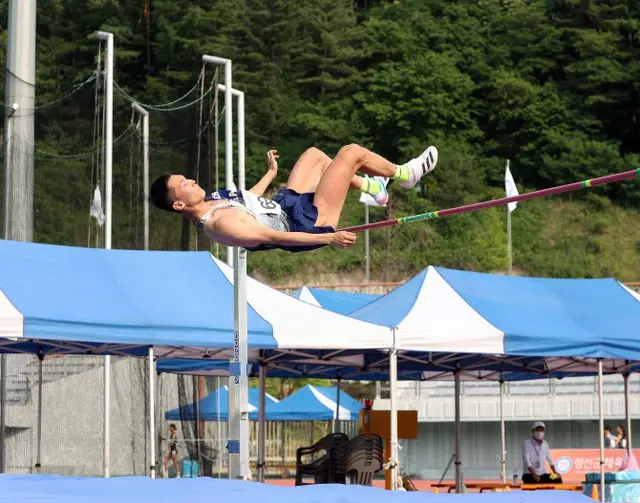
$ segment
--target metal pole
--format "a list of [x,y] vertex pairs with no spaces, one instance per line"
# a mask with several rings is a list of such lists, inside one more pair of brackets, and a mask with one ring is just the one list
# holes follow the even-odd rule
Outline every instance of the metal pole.
[[149,346],[148,351],[148,369],[149,375],[148,379],[149,407],[149,427],[150,471],[150,478],[156,478],[156,473],[155,426],[155,367],[153,346]]
[[238,92],[237,102],[238,110],[238,118],[237,116],[238,124],[238,182],[240,190],[245,190],[245,109],[244,92]]
[[[246,190],[245,181],[245,96],[243,92],[233,88],[231,94],[236,97],[237,105],[237,118],[238,124],[237,128],[238,140],[238,188],[242,190]],[[218,84],[218,90],[224,92],[226,98],[226,86],[222,84]]]
[[[35,107],[36,65],[36,0],[10,0],[8,6],[5,87],[5,103],[12,103],[11,107],[6,109],[4,136],[5,145],[3,187],[3,221],[2,232],[3,238],[22,241],[33,241],[34,159],[34,144],[33,111]],[[1,357],[0,386],[0,473],[6,472],[6,403],[7,357],[3,353]],[[14,131],[13,125],[14,115],[20,108],[24,110],[24,115],[21,119],[20,136],[21,146],[16,152],[12,147]]]
[[[11,156],[12,149],[11,145],[13,132],[12,129],[13,116],[20,106],[15,102],[7,113],[5,125],[5,161],[3,211],[3,239],[9,239],[11,232],[11,227],[9,223],[9,201],[12,190],[10,190],[9,171],[10,167],[9,160]],[[6,411],[6,376],[7,356],[4,352],[0,357],[0,461],[0,473],[5,473],[6,468],[5,445]]]
[[[113,130],[113,84],[114,62],[114,35],[108,32],[98,31],[98,37],[107,42],[105,69],[106,73],[105,94],[105,179],[105,249],[111,249],[112,245],[112,180],[113,176],[112,165]],[[110,477],[110,410],[111,368],[111,356],[107,354],[104,358],[104,397],[103,472],[105,478]]]
[[258,436],[258,482],[264,482],[265,456],[266,438],[265,434],[266,418],[266,409],[265,411],[266,402],[265,398],[266,392],[266,366],[260,363],[259,372],[259,413]]
[[397,476],[398,454],[398,449],[397,398],[397,351],[395,348],[390,351],[390,414],[390,454],[391,484],[391,490],[394,491],[397,489]]
[[334,432],[340,432],[340,416],[339,412],[340,406],[340,400],[341,382],[341,378],[339,377],[337,378],[336,395],[336,406],[335,423]]
[[42,416],[43,408],[42,404],[43,398],[43,363],[44,355],[40,353],[38,355],[38,407],[37,426],[37,444],[36,463],[35,467],[37,472],[39,473],[41,469],[42,458],[41,454],[42,448]]
[[506,483],[506,442],[504,412],[504,384],[505,386],[504,380],[500,379],[500,411],[501,433],[501,479],[503,484]]
[[[505,206],[507,213],[507,218],[508,240],[508,275],[512,275],[512,245],[511,222],[511,212],[508,205]],[[510,163],[509,159],[507,159],[506,164],[506,169],[508,172]]]
[[[10,0],[8,7],[8,34],[6,52],[5,93],[5,103],[14,105],[6,109],[5,122],[5,138],[14,136],[17,130],[18,148],[6,149],[4,165],[4,234],[6,239],[22,241],[33,241],[34,161],[34,120],[36,73],[36,0]],[[12,122],[20,115],[19,128],[15,128]]]
[[630,377],[630,373],[625,373],[623,377],[624,377],[625,403],[625,416],[627,439],[627,450],[629,454],[632,448],[631,445],[631,440],[632,436],[631,429],[630,401],[630,382],[629,384]]
[[192,380],[193,394],[194,398],[193,402],[194,406],[194,431],[196,454],[196,459],[199,465],[202,466],[201,445],[202,438],[200,435],[200,381],[199,376],[193,375]]
[[[365,232],[365,282],[368,283],[370,282],[370,242],[369,231],[368,228]],[[364,205],[365,209],[365,225],[368,225],[370,223],[369,216],[369,205],[365,203]]]
[[218,478],[221,478],[222,470],[222,424],[220,418],[220,409],[221,403],[220,399],[221,383],[221,378],[217,376],[217,387],[216,396],[217,404],[216,402],[217,442],[217,464]]
[[603,381],[603,364],[601,358],[598,362],[598,383],[599,405],[599,415],[600,459],[600,501],[605,502],[605,478],[604,471],[605,473],[604,464],[604,437],[602,432],[604,431],[604,404]]
[[15,114],[19,108],[19,104],[14,102],[8,110],[5,122],[4,141],[4,176],[3,199],[3,239],[14,239],[18,237],[15,229],[16,223],[10,214],[12,210],[13,201],[12,196],[15,192],[12,180],[13,172],[11,162],[13,154],[12,146],[13,144],[13,119]]
[[111,33],[100,31],[97,37],[107,41],[105,73],[106,71],[105,94],[105,104],[106,108],[105,125],[105,249],[111,249],[112,241],[112,180],[113,176],[112,167],[113,129],[113,84],[114,62],[114,35]]
[[244,248],[234,247],[235,258],[234,271],[234,312],[235,322],[234,353],[236,361],[239,365],[239,375],[235,376],[234,385],[230,390],[231,394],[233,387],[237,398],[238,410],[229,410],[229,417],[237,415],[237,430],[230,433],[230,438],[239,440],[239,446],[237,471],[232,478],[248,479],[249,475],[249,419],[247,366],[248,360],[247,306],[246,278],[247,252]]
[[511,210],[510,212],[507,206],[507,215],[508,237],[508,275],[512,275],[512,244],[511,221]]
[[7,376],[6,369],[7,361],[6,354],[3,353],[0,357],[0,433],[0,473],[5,473],[6,469],[5,444],[6,410],[6,382]]
[[[202,58],[203,63],[219,66],[224,66],[225,80],[225,132],[225,185],[227,189],[233,189],[233,131],[232,127],[233,123],[232,116],[232,62],[230,59],[207,55],[203,55]],[[233,247],[227,247],[227,264],[233,266]]]
[[461,390],[460,371],[456,370],[454,373],[455,395],[454,401],[455,417],[455,473],[456,493],[461,493],[463,481],[462,482],[461,459],[461,430],[461,422],[460,399]]
[[144,249],[149,250],[149,115],[148,111],[136,103],[132,103],[132,109],[136,112],[141,115],[142,123],[143,155],[143,201],[144,223]]
[[104,419],[103,442],[103,475],[106,479],[110,477],[110,395],[111,363],[111,359],[109,355],[104,357],[104,395],[103,408]]

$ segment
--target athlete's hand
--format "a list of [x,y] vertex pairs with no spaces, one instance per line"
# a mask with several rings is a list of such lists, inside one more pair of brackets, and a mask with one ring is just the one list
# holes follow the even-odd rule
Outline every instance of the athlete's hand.
[[338,248],[347,249],[351,247],[355,244],[356,238],[356,234],[351,232],[343,231],[338,231],[329,235],[330,239],[330,244]]
[[278,169],[278,164],[277,160],[279,157],[276,150],[268,150],[267,155],[268,173],[274,177],[277,175]]

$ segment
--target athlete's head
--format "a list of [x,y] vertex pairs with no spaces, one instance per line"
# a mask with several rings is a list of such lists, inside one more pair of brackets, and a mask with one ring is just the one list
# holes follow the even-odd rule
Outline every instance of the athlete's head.
[[182,213],[190,208],[203,201],[206,192],[193,180],[187,179],[183,175],[175,174],[165,174],[156,179],[151,187],[150,196],[151,200],[156,207],[164,210]]

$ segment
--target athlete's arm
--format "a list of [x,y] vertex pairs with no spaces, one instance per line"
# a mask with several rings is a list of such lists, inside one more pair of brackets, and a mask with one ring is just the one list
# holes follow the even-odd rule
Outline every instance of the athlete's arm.
[[267,160],[268,170],[259,182],[250,189],[249,191],[259,196],[263,196],[266,191],[273,180],[276,176],[278,171],[278,166],[277,162],[278,156],[276,150],[270,150],[267,154]]
[[314,234],[299,232],[282,232],[258,225],[250,225],[234,216],[226,215],[216,219],[211,228],[214,239],[224,245],[246,247],[254,247],[264,244],[287,246],[322,245],[330,245],[344,249],[349,248],[355,243],[356,237],[354,233],[339,231],[334,233]]

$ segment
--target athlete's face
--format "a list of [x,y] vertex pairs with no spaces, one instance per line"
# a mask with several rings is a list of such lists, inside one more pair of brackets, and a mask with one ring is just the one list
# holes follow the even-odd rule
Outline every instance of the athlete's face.
[[172,194],[174,201],[172,205],[175,210],[182,211],[186,208],[192,207],[204,200],[205,192],[194,180],[188,179],[181,175],[171,175],[167,183],[170,194]]

